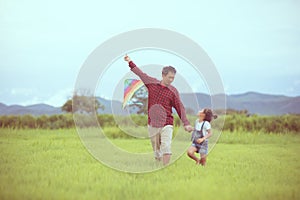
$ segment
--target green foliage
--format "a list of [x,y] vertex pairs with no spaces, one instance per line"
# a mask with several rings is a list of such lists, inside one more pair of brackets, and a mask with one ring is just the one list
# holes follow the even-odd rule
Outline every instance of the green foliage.
[[266,133],[300,133],[300,115],[294,115],[272,116],[263,116],[251,115],[253,116],[245,115],[239,115],[233,114],[235,115],[226,115],[223,130],[227,131],[227,130],[232,132],[235,131],[239,131],[244,132],[242,131],[251,132],[258,132],[258,131]]
[[50,115],[52,116],[43,115],[38,117],[30,116],[32,115],[14,116],[15,115],[7,116],[0,116],[0,127],[3,128],[27,129],[34,129],[38,128],[47,129],[55,129],[70,128],[74,127],[73,115],[69,114],[65,114],[63,115]]
[[[225,131],[236,132],[253,132],[276,133],[300,133],[300,115],[265,116],[249,115],[246,112],[241,114],[221,115],[215,120],[212,121],[212,128]],[[49,115],[51,116],[44,115],[36,117],[30,115],[16,116],[0,116],[0,128],[35,129],[35,128],[52,129],[71,128],[75,126],[72,114],[64,114],[62,115]],[[147,115],[116,116],[109,114],[98,115],[96,120],[93,115],[83,114],[76,114],[77,118],[76,125],[83,127],[98,127],[99,125],[102,127],[112,127],[125,126],[130,127],[147,126]],[[182,122],[176,114],[174,117],[174,126],[177,127],[182,126]],[[193,126],[196,116],[188,116],[192,126]],[[223,124],[224,119],[225,123]]]

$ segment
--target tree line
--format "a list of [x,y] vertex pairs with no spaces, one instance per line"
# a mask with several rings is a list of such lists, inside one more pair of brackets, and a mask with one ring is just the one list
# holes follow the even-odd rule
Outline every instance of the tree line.
[[[222,115],[217,119],[212,121],[212,127],[220,129],[224,131],[256,132],[260,131],[266,133],[300,133],[300,115],[265,116],[254,115],[250,116],[245,113],[239,114],[234,113],[232,114]],[[28,115],[12,116],[0,116],[0,128],[27,129],[61,129],[76,128],[72,114],[62,114],[60,115],[54,115],[46,116],[48,115],[36,116]],[[90,120],[89,115],[82,114],[77,121],[76,125],[84,127],[98,126],[105,127],[117,127],[121,124],[127,126],[147,126],[147,115],[113,116],[115,115],[107,114],[97,115],[97,120]],[[181,122],[177,115],[174,118],[174,126],[180,126]],[[189,118],[192,124],[194,123],[195,117],[190,115]],[[218,123],[223,121],[222,117],[225,118],[225,123]]]

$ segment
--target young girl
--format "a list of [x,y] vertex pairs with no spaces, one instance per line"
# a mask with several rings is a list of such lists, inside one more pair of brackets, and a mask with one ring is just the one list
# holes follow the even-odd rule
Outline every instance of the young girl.
[[[211,125],[210,123],[213,118],[216,119],[218,115],[213,115],[212,111],[211,110],[206,108],[198,112],[197,117],[198,115],[198,118],[195,123],[195,127],[192,136],[192,144],[187,151],[187,155],[191,158],[196,161],[196,164],[200,164],[205,167],[206,162],[206,158],[208,151],[208,138],[211,137],[212,133],[211,129]],[[200,153],[200,159],[195,156],[195,153]]]

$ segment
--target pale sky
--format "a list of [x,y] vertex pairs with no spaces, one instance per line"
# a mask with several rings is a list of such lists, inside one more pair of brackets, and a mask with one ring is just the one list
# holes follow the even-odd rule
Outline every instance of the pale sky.
[[[161,0],[143,1],[138,0],[108,1],[77,1],[0,0],[0,102],[9,105],[15,104],[26,105],[38,103],[45,103],[56,106],[60,106],[71,96],[75,82],[81,67],[91,52],[104,42],[112,37],[127,31],[144,28],[158,28],[172,30],[187,36],[203,48],[214,63],[222,79],[226,94],[238,94],[250,91],[291,96],[300,96],[300,0],[269,0],[237,1],[231,0],[221,1],[198,1],[194,0],[180,1]],[[203,86],[203,81],[199,80],[199,87],[194,85],[195,81],[188,83],[198,92],[207,92]],[[103,89],[96,94],[103,97],[109,97],[110,89]],[[133,57],[138,63],[142,63],[142,57]],[[118,62],[126,69],[127,63]],[[173,64],[171,59],[167,64]],[[154,59],[153,63],[160,63]]]

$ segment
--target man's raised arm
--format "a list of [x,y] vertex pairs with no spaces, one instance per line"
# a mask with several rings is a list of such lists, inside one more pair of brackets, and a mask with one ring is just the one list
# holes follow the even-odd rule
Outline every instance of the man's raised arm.
[[129,66],[130,67],[132,72],[133,72],[138,76],[139,76],[145,85],[152,83],[155,83],[160,82],[158,80],[154,78],[147,75],[146,73],[142,72],[130,58],[127,54],[126,54],[124,58],[125,61],[128,62]]

